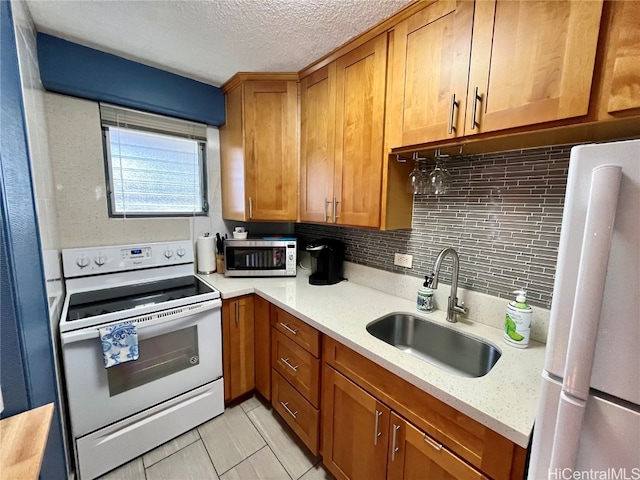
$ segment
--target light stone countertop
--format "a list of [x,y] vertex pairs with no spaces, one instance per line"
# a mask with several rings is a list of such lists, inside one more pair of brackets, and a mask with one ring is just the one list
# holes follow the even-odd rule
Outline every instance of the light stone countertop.
[[[455,324],[445,322],[445,311],[437,310],[430,314],[420,314],[415,307],[415,302],[349,281],[345,281],[329,286],[313,286],[308,283],[309,272],[299,269],[297,277],[281,278],[226,278],[221,274],[197,275],[219,291],[224,299],[255,293],[411,383],[524,448],[528,446],[540,396],[541,378],[545,354],[545,344],[531,340],[529,348],[519,349],[508,346],[502,341],[502,330],[459,317]],[[399,350],[374,337],[366,331],[366,324],[392,312],[409,312],[450,328],[453,328],[488,341],[501,351],[502,355],[488,375],[478,378],[467,378],[448,372]]]

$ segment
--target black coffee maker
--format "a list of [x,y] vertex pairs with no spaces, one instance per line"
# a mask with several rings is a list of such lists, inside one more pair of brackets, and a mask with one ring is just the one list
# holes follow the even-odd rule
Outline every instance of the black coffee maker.
[[330,285],[335,284],[343,280],[343,263],[345,251],[344,244],[338,240],[328,239],[320,239],[307,245],[306,250],[310,252],[312,273],[308,280],[311,285]]

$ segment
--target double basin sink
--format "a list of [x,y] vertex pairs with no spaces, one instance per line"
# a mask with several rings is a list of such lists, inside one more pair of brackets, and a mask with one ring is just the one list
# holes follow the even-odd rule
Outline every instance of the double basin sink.
[[455,330],[437,324],[409,313],[400,312],[387,315],[368,324],[366,328],[371,335],[407,353],[437,366],[452,373],[467,377],[482,377],[489,372],[501,356],[500,351],[493,345]]

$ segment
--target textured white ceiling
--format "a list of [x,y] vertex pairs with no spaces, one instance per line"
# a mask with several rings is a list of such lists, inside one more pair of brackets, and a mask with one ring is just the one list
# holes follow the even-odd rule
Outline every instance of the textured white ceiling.
[[38,30],[88,46],[218,86],[240,71],[298,71],[379,21],[389,16],[412,0],[116,0],[26,0]]

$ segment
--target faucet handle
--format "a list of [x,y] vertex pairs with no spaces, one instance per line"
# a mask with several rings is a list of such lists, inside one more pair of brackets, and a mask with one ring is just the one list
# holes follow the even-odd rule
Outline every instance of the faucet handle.
[[453,308],[456,313],[461,314],[467,314],[468,312],[468,307],[463,306],[466,304],[463,302],[461,302],[458,306],[457,302],[457,300],[456,298],[456,302]]

